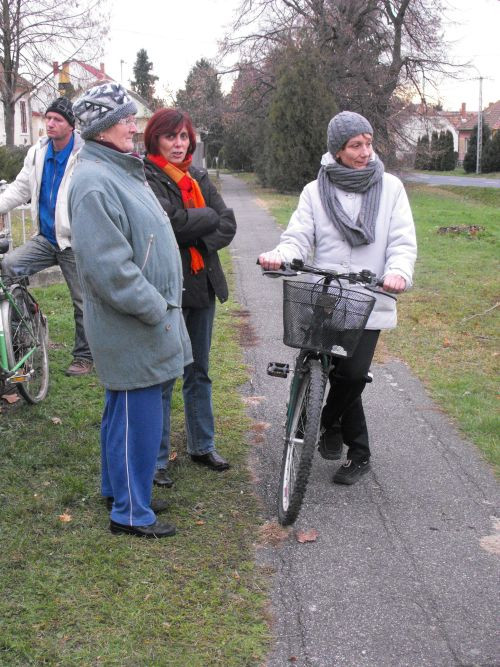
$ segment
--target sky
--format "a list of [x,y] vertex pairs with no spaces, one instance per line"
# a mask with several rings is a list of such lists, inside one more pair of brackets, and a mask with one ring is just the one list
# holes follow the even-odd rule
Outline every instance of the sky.
[[[144,48],[153,64],[153,73],[158,76],[157,94],[168,101],[184,83],[195,62],[203,57],[210,59],[217,55],[218,41],[230,30],[235,10],[240,4],[240,0],[190,0],[184,3],[165,0],[113,0],[109,35],[103,58],[107,74],[128,86],[133,76],[132,69],[138,50]],[[483,77],[482,86],[483,107],[500,99],[500,0],[443,0],[447,7],[444,38],[452,44],[448,57],[456,62],[470,61],[474,66],[457,81],[442,81],[439,87],[439,95],[446,110],[457,110],[466,102],[467,110],[477,111],[479,102],[479,76]],[[435,92],[428,89],[425,96],[436,102]],[[231,81],[227,81],[223,88],[227,89]]]

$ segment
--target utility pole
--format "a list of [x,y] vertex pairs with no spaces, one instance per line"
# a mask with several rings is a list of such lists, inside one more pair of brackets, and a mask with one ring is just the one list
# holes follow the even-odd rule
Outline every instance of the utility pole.
[[479,105],[478,112],[477,135],[477,153],[476,170],[476,174],[481,174],[482,149],[482,131],[483,127],[482,116],[482,83],[483,77],[479,76]]

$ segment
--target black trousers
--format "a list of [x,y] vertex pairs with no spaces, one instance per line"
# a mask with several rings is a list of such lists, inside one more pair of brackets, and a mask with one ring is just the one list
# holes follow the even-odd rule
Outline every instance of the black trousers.
[[327,429],[333,426],[340,424],[343,440],[348,448],[347,458],[357,463],[370,459],[370,453],[368,433],[361,395],[366,385],[365,377],[369,370],[380,333],[380,330],[365,330],[352,357],[344,359],[340,359],[336,367],[329,375],[330,388],[322,414],[322,426]]

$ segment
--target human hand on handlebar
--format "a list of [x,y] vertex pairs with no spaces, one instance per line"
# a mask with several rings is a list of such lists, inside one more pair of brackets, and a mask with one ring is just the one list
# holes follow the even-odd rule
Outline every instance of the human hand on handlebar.
[[278,251],[274,250],[263,253],[259,255],[258,262],[264,270],[272,270],[270,271],[278,270],[281,268],[283,261]]
[[383,290],[390,293],[399,293],[403,292],[406,288],[406,280],[398,274],[389,274],[384,277],[383,284]]

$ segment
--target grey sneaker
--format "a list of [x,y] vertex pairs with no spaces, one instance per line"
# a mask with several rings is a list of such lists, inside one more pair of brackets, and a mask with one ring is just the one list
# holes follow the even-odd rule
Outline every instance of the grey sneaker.
[[320,455],[327,460],[338,460],[342,457],[343,441],[340,424],[337,423],[325,430],[322,430],[319,441],[318,448]]
[[354,462],[348,459],[336,472],[333,477],[332,482],[338,484],[352,485],[358,481],[362,475],[366,474],[371,468],[369,460],[362,462]]

